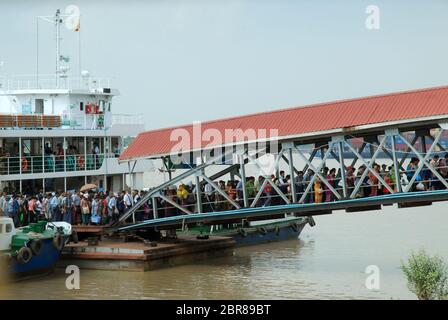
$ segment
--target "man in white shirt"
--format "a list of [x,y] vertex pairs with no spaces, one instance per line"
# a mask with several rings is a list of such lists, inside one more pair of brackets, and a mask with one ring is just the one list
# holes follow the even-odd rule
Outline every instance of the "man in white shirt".
[[131,194],[130,196],[129,191],[126,190],[123,199],[125,205],[125,209],[126,211],[130,208],[131,208],[133,204],[133,200]]
[[108,215],[110,219],[114,222],[116,217],[116,210],[117,202],[116,197],[117,199],[118,195],[111,192],[109,196],[108,207]]
[[59,221],[57,220],[59,217],[59,201],[57,195],[56,197],[56,193],[52,192],[52,197],[50,201],[50,205],[51,219],[54,221]]

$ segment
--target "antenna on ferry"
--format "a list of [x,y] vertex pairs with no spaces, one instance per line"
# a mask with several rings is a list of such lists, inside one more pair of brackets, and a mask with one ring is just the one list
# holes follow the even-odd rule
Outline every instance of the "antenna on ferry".
[[[55,71],[56,87],[59,88],[59,84],[60,78],[66,78],[68,72],[70,68],[67,66],[61,66],[62,61],[66,63],[70,62],[70,58],[61,54],[61,25],[65,22],[66,26],[70,29],[76,32],[80,32],[80,19],[79,8],[75,6],[68,6],[65,12],[68,14],[62,15],[60,9],[57,9],[54,16],[38,16],[37,19],[37,73],[36,75],[38,83],[39,63],[39,36],[38,38],[39,30],[39,25],[38,23],[39,19],[43,20],[54,25],[55,27],[56,53],[56,64]],[[78,42],[79,48],[79,52],[80,50],[80,36]],[[81,64],[80,60],[80,51],[79,53],[79,65]]]
[[60,9],[57,9],[56,13],[54,17],[55,30],[56,34],[56,83],[56,87],[59,88],[59,73],[61,72],[60,67],[61,56],[60,51],[60,43],[61,39],[60,34],[60,25],[61,25],[63,21],[60,16]]

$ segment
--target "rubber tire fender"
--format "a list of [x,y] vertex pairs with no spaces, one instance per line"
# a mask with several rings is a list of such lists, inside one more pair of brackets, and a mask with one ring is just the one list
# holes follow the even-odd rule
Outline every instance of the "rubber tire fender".
[[27,247],[23,247],[21,248],[20,248],[17,254],[17,261],[21,264],[26,264],[30,262],[32,258],[33,255],[31,249]]
[[39,255],[42,249],[42,241],[39,239],[35,239],[33,240],[32,240],[30,245],[29,247],[34,255]]
[[260,227],[259,229],[258,227],[258,232],[263,235],[266,235],[267,233],[267,229],[264,227]]

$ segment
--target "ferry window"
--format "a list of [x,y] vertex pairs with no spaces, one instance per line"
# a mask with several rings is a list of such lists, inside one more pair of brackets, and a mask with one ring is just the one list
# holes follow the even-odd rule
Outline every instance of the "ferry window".
[[4,233],[3,232],[3,224],[0,224],[0,234]]
[[82,102],[80,102],[80,111],[84,111],[84,103]]
[[10,233],[12,230],[12,225],[10,224],[6,224],[5,233]]
[[108,112],[112,111],[111,110],[111,103],[109,103],[108,106]]
[[43,114],[44,112],[44,100],[42,99],[35,99],[35,113],[38,114]]

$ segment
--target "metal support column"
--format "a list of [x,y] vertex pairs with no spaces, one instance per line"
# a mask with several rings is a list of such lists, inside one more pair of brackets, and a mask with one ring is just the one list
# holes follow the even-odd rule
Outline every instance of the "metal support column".
[[293,203],[296,203],[297,201],[296,187],[295,180],[295,175],[293,159],[293,151],[292,146],[285,144],[284,144],[287,149],[287,154],[289,163],[290,175],[290,183],[292,196],[291,198]]
[[202,213],[202,197],[201,192],[200,175],[198,174],[196,174],[195,179],[196,186],[195,190],[196,188],[197,207],[197,211],[198,213]]
[[41,150],[42,154],[42,173],[45,173],[45,139],[43,136],[41,140],[42,142]]
[[19,137],[19,172],[21,176],[22,172],[22,151],[23,153],[22,146],[22,139],[23,138]]
[[[343,195],[344,199],[348,198],[348,190],[347,186],[346,173],[344,161],[343,148],[343,142],[339,140],[338,145],[339,160],[340,168],[341,178],[343,189]],[[340,138],[343,139],[343,138],[344,137]]]
[[249,201],[246,186],[246,176],[244,162],[244,155],[239,155],[240,170],[241,174],[241,179],[243,195],[244,207],[249,207]]
[[154,219],[157,219],[158,217],[158,215],[157,210],[158,212],[157,205],[157,201],[156,197],[152,197],[152,201],[153,213]]
[[84,169],[86,172],[87,168],[87,136],[85,136],[84,139]]
[[399,169],[399,165],[396,153],[396,137],[395,135],[391,135],[391,142],[392,152],[393,162],[396,187],[396,191],[399,193],[402,192],[401,181],[401,179]]
[[[66,164],[67,154],[66,155],[67,143],[66,138],[64,135],[63,142],[63,150],[64,172],[68,171],[67,170]],[[66,191],[66,188],[65,189]]]
[[[19,162],[18,160],[19,166],[19,171],[20,175],[22,178],[22,139],[23,138],[19,137]],[[22,195],[22,179],[21,177],[20,179],[20,184],[19,186],[20,192]]]

